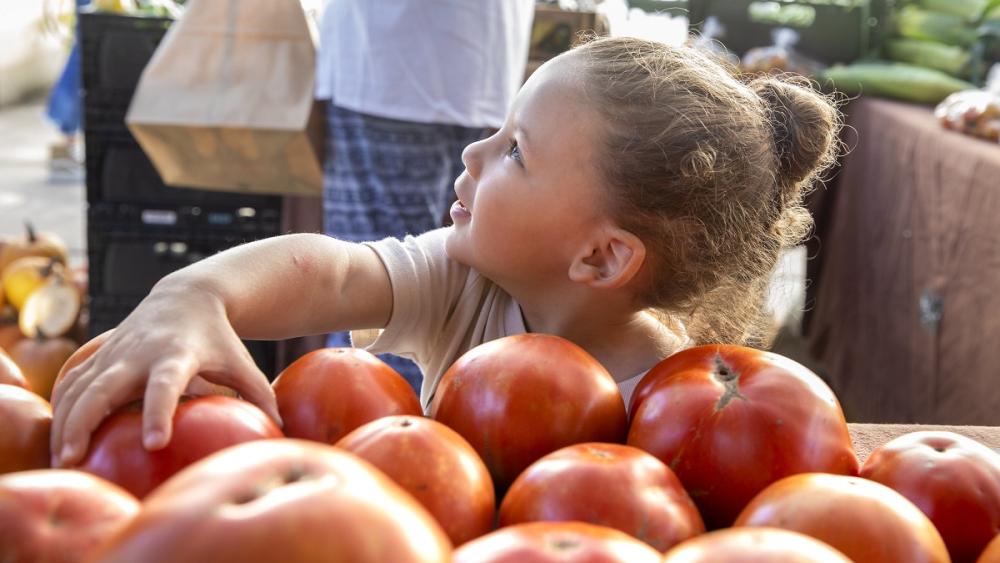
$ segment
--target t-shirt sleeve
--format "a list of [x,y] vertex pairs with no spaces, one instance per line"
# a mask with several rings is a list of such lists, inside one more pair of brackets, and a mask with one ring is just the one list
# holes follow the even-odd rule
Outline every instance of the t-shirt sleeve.
[[393,298],[392,314],[386,327],[379,333],[353,336],[355,345],[374,353],[391,353],[410,358],[421,364],[426,364],[437,338],[441,335],[449,314],[453,311],[471,270],[449,258],[445,251],[445,241],[450,228],[442,228],[417,236],[407,236],[402,240],[391,238],[365,244],[374,250],[381,260],[390,278]]

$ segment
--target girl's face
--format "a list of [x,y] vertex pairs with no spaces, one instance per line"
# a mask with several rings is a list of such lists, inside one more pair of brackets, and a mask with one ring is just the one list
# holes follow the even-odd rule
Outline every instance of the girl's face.
[[466,169],[454,183],[458,200],[451,210],[454,227],[446,246],[448,254],[454,259],[474,268],[501,285],[566,280],[569,265],[574,255],[579,254],[597,229],[607,221],[601,205],[604,196],[598,171],[599,122],[584,97],[578,64],[570,53],[550,61],[533,74],[517,95],[503,128],[491,137],[468,146],[462,154]]

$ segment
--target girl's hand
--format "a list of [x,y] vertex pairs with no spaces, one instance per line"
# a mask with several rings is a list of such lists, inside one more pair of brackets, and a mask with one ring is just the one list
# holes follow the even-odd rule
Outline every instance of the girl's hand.
[[146,449],[153,450],[164,447],[170,441],[172,417],[180,397],[195,375],[235,390],[242,396],[259,407],[280,425],[280,419],[272,389],[230,324],[222,301],[209,292],[171,288],[157,288],[128,316],[91,357],[69,371],[53,391],[52,402],[54,414],[51,437],[53,466],[71,466],[82,459],[88,448],[91,434],[108,414],[134,400],[143,398],[143,442]]
[[392,288],[387,271],[374,251],[363,245],[339,241],[323,235],[302,233],[279,236],[240,245],[206,258],[164,277],[91,357],[68,371],[53,392],[52,404],[54,412],[51,439],[53,465],[69,466],[84,458],[91,434],[108,414],[133,400],[143,399],[143,445],[148,449],[158,449],[170,442],[172,417],[180,396],[195,376],[234,390],[281,424],[273,391],[237,336],[261,339],[279,339],[367,327],[385,327],[392,312]]

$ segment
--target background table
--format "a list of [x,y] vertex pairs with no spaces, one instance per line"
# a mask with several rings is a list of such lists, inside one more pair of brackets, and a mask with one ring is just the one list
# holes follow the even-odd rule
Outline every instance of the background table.
[[991,448],[1000,453],[1000,427],[964,426],[905,425],[897,424],[867,424],[849,423],[849,428],[854,448],[862,464],[874,449],[897,437],[910,432],[921,431],[951,431],[973,439]]
[[851,147],[835,180],[809,199],[817,221],[816,238],[810,242],[806,315],[803,328],[811,353],[820,361],[851,422],[903,422],[1000,426],[1000,162],[1000,145],[945,131],[936,123],[930,108],[862,97],[848,105],[844,138]]

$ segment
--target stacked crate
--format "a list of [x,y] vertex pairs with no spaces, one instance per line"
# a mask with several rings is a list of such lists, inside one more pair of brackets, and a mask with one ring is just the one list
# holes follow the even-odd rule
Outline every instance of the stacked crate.
[[[166,186],[124,123],[125,115],[142,71],[173,20],[102,13],[84,13],[79,16],[84,97],[84,122],[86,152],[87,236],[90,283],[91,334],[95,335],[119,324],[162,276],[228,247],[280,234],[281,198]],[[274,343],[247,342],[249,350],[265,373],[273,375],[275,350]]]

